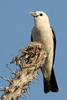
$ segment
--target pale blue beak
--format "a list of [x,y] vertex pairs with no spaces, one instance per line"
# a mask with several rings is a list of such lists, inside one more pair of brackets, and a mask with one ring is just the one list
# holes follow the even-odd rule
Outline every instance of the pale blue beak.
[[38,15],[34,12],[30,12],[28,13],[34,17],[38,17]]

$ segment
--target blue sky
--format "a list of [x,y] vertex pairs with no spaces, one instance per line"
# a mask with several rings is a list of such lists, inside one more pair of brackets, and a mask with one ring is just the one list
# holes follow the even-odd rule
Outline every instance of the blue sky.
[[[9,71],[6,67],[5,65],[10,62],[13,57],[17,55],[18,51],[20,48],[24,48],[26,45],[30,43],[30,38],[31,32],[33,25],[33,19],[28,13],[28,12],[33,11],[38,11],[38,10],[46,12],[50,19],[50,22],[52,26],[54,29],[56,35],[57,41],[57,45],[56,56],[55,63],[54,67],[57,80],[59,88],[59,92],[57,93],[52,93],[44,94],[43,89],[43,82],[42,77],[39,77],[38,75],[39,81],[35,81],[37,82],[34,84],[32,83],[30,87],[31,87],[29,91],[30,91],[31,95],[31,97],[27,98],[26,96],[25,100],[60,100],[67,100],[67,66],[66,68],[67,63],[66,58],[67,60],[67,52],[66,54],[67,48],[67,44],[66,46],[67,40],[67,0],[23,0],[0,0],[0,76],[8,76],[8,77],[12,76]],[[7,82],[1,79],[0,80],[0,86],[7,86],[8,84]],[[13,66],[13,67],[11,66],[13,69],[17,69]],[[19,100],[22,100],[22,98],[19,98]],[[3,92],[0,92],[0,96],[2,93]]]

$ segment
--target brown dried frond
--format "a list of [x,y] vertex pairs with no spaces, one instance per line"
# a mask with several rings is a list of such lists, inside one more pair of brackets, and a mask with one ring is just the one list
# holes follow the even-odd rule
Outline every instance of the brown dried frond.
[[45,51],[45,47],[40,43],[35,42],[31,42],[26,48],[22,49],[19,50],[19,56],[17,56],[14,58],[13,59],[10,64],[14,63],[15,61],[16,63],[20,68],[21,69],[15,72],[11,69],[8,67],[10,70],[15,76],[14,78],[10,78],[9,81],[10,85],[9,83],[9,86],[8,86],[3,89],[4,91],[4,93],[1,98],[3,100],[18,100],[18,99],[22,94],[25,95],[26,95],[25,93],[29,87],[29,83],[34,81],[31,80],[35,78],[36,78],[37,74],[38,72],[39,74],[39,68],[40,70],[41,66],[45,65],[45,62],[47,55]]

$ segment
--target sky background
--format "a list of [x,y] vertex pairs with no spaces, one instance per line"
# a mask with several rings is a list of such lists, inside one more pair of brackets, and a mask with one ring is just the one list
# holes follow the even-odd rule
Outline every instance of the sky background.
[[[11,77],[10,71],[6,68],[6,64],[9,64],[12,58],[16,56],[18,54],[18,50],[25,47],[26,45],[30,43],[30,41],[31,31],[34,24],[33,22],[33,18],[28,14],[28,12],[35,11],[42,11],[46,12],[50,19],[51,26],[52,26],[55,32],[57,40],[56,56],[54,68],[59,88],[59,92],[57,93],[52,93],[44,94],[43,89],[43,81],[42,77],[38,76],[39,80],[40,81],[34,81],[36,82],[35,84],[31,83],[30,87],[31,87],[29,91],[30,91],[31,95],[28,99],[28,97],[25,98],[25,100],[67,100],[67,0],[0,0],[0,76],[6,76]],[[5,80],[0,79],[0,86],[2,86],[4,87],[8,85],[8,82],[4,81]],[[14,66],[10,66],[15,70],[16,68]],[[0,95],[2,95],[2,92],[0,92]],[[22,100],[22,98],[19,98],[19,100]]]

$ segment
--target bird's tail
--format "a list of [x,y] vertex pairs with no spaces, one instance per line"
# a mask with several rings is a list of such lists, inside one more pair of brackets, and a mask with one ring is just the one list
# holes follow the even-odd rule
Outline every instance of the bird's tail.
[[51,91],[54,92],[58,92],[59,88],[58,90],[58,87],[55,76],[53,68],[52,67],[51,77],[50,81],[49,81],[44,78],[44,92],[47,93]]

